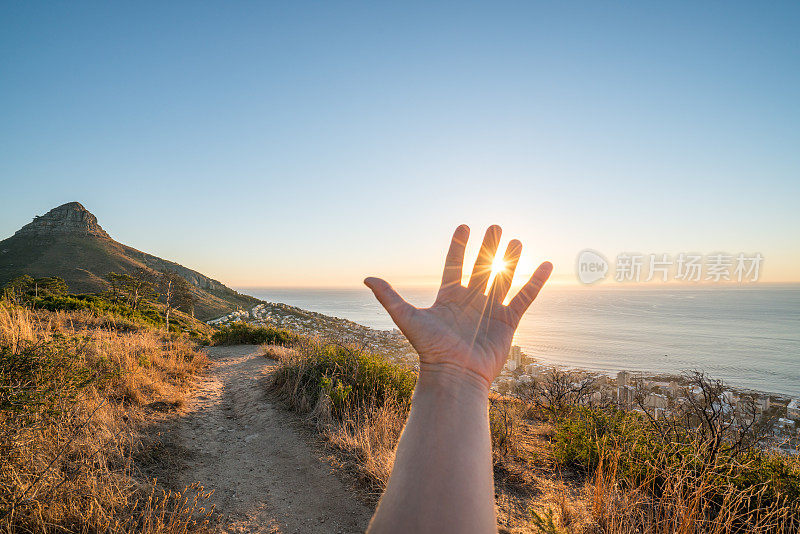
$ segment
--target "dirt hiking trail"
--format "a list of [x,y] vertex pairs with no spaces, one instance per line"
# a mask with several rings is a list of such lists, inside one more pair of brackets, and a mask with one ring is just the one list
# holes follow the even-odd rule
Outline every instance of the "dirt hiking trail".
[[257,345],[207,348],[211,363],[177,428],[179,440],[188,451],[182,483],[200,482],[207,490],[215,490],[209,504],[215,504],[216,532],[237,533],[363,533],[373,512],[355,497],[353,490],[334,475],[331,468],[298,429],[296,416],[266,399],[262,381],[276,363],[264,357]]

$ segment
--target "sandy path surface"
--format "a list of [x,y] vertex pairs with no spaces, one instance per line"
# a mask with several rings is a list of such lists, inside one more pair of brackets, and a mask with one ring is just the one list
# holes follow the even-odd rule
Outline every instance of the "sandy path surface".
[[215,490],[210,500],[215,506],[218,532],[275,533],[351,533],[364,532],[372,512],[333,473],[298,427],[296,416],[266,399],[261,380],[274,367],[274,362],[261,356],[257,346],[209,347],[208,353],[212,363],[178,427],[181,442],[189,451],[184,483],[198,481],[208,490]]

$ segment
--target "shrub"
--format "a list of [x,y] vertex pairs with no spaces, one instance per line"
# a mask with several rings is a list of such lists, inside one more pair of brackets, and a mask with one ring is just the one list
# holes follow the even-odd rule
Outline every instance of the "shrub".
[[58,277],[44,277],[35,279],[28,275],[22,275],[12,280],[3,287],[3,296],[12,301],[18,303],[26,303],[31,301],[40,296],[61,295],[67,293],[68,287],[64,280]]
[[276,370],[271,383],[272,389],[282,392],[293,406],[306,411],[316,406],[323,396],[332,398],[336,404],[335,416],[341,419],[348,410],[378,406],[390,400],[402,405],[409,403],[416,383],[416,374],[411,371],[389,363],[383,357],[342,345],[328,344],[306,340],[296,346],[296,352]]
[[[123,302],[115,302],[102,295],[94,294],[71,294],[67,295],[50,295],[30,300],[30,306],[34,309],[42,309],[55,312],[60,311],[70,312],[85,311],[99,317],[113,317],[115,323],[120,318],[139,326],[149,327],[153,326],[164,327],[165,321],[160,311],[151,304],[147,303],[140,303],[136,309]],[[170,318],[170,332],[186,332],[201,341],[206,334],[198,329],[202,324],[185,316],[180,316],[172,314]]]
[[256,326],[241,322],[237,322],[230,325],[223,326],[212,334],[212,342],[217,345],[255,344],[259,345],[264,344],[285,346],[289,346],[295,343],[299,339],[297,335],[284,329],[270,327]]
[[520,419],[519,403],[509,397],[493,396],[489,400],[490,404],[489,409],[489,416],[490,434],[495,465],[502,462],[503,457],[507,455],[512,447],[515,440],[515,432],[518,432],[518,426]]
[[73,356],[69,341],[57,338],[49,343],[36,345],[25,343],[15,349],[7,345],[0,345],[0,408],[6,417],[11,417],[12,413],[16,415],[48,415],[57,414],[57,408],[65,401],[73,401],[87,386],[102,387],[110,381],[118,371],[111,368],[107,359],[99,360],[92,365]]
[[268,389],[297,411],[306,414],[332,446],[339,451],[342,463],[353,474],[362,481],[374,497],[379,496],[388,481],[394,460],[394,449],[404,426],[417,376],[413,371],[391,364],[379,355],[368,353],[353,347],[300,339],[292,350],[270,350],[271,355],[278,358],[280,363],[268,382]]

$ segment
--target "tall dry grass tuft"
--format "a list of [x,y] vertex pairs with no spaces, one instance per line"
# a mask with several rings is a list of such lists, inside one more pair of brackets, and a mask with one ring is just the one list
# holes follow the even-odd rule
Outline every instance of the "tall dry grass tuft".
[[36,334],[34,324],[31,317],[31,312],[25,308],[0,304],[0,346],[6,347],[13,354],[17,354],[22,344],[26,342],[33,342],[36,338]]
[[400,406],[394,401],[388,401],[370,410],[361,411],[339,424],[329,425],[323,432],[330,444],[341,452],[347,466],[351,472],[356,474],[358,479],[365,483],[373,497],[379,497],[385,488],[391,473],[394,462],[396,444],[404,427],[407,415],[407,407]]
[[134,328],[119,332],[107,318],[91,317],[83,313],[41,312],[0,303],[0,532],[186,532],[203,527],[209,512],[201,507],[204,491],[195,485],[180,492],[164,492],[144,476],[133,458],[149,445],[145,427],[155,407],[176,406],[182,403],[193,376],[207,363],[186,338],[170,337],[149,329]]

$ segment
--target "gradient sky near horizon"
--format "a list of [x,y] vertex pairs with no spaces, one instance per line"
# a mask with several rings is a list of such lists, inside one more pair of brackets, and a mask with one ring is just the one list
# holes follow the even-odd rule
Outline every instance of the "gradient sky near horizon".
[[765,257],[762,281],[800,281],[800,3],[676,2],[584,2],[386,3],[382,2],[200,3],[6,2],[0,5],[0,240],[56,205],[75,200],[84,204],[117,240],[201,271],[232,286],[356,286],[365,275],[380,275],[401,286],[437,281],[450,233],[460,222],[471,225],[475,243],[489,224],[498,223],[525,245],[521,277],[546,258],[554,261],[556,281],[573,281],[576,253],[588,247],[605,253],[760,252]]

